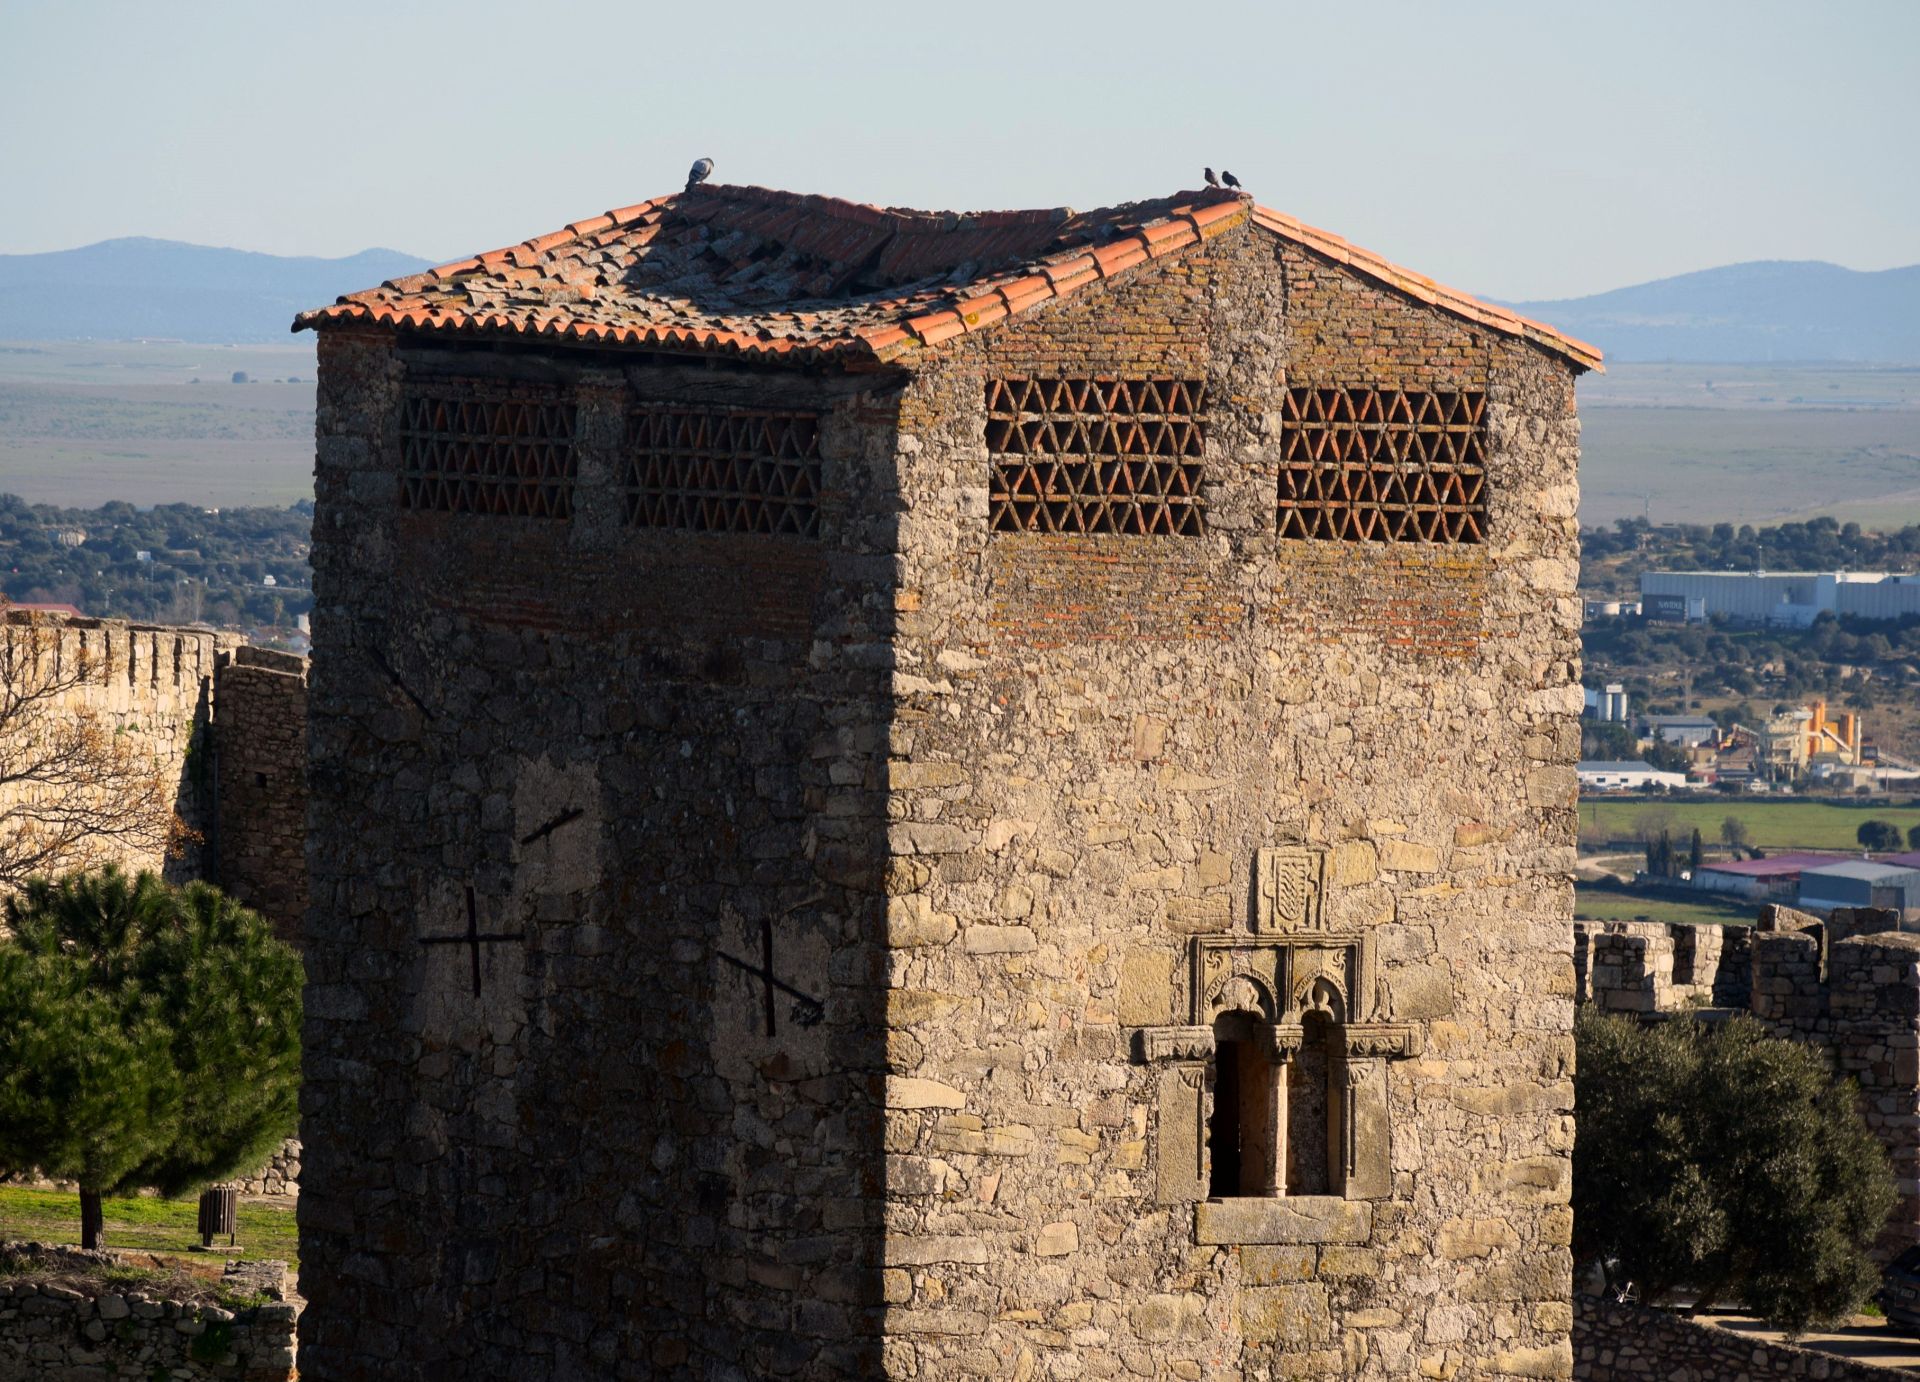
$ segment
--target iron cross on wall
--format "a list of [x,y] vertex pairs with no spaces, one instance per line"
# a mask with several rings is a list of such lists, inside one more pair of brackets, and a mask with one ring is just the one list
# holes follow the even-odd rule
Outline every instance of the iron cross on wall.
[[824,1004],[818,999],[779,979],[774,973],[772,920],[764,917],[761,921],[761,961],[758,967],[723,951],[715,950],[714,954],[724,962],[750,976],[761,980],[763,992],[765,1035],[772,1038],[776,1033],[776,991],[794,999],[789,1015],[790,1019],[803,1028],[811,1028],[822,1020],[825,1013]]
[[517,941],[524,942],[526,936],[524,931],[509,933],[487,933],[479,931],[477,919],[477,906],[474,888],[469,884],[465,886],[466,931],[458,934],[419,937],[419,941],[424,946],[449,944],[470,946],[471,953],[472,992],[477,997],[482,993],[481,946]]
[[[478,924],[476,894],[470,882],[464,889],[467,926],[464,932],[447,935],[418,937],[423,946],[464,944],[470,948],[473,995],[477,997],[482,993],[481,946],[527,940],[525,931],[489,933],[480,931]],[[580,818],[585,812],[579,808],[569,808],[537,828],[518,842],[523,846],[532,844]]]

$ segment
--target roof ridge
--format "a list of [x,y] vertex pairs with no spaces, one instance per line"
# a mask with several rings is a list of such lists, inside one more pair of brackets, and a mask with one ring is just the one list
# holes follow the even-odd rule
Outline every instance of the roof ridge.
[[[1583,369],[1601,368],[1599,349],[1442,284],[1228,189],[1202,189],[1077,213],[1070,208],[959,212],[878,206],[831,196],[736,184],[703,184],[570,223],[562,229],[396,279],[296,317],[294,330],[353,319],[409,329],[496,331],[610,344],[725,351],[796,361],[833,356],[882,363],[982,328],[1217,236],[1249,221],[1417,300],[1547,348]],[[819,253],[833,273],[901,248],[888,273],[899,273],[892,296],[872,299],[867,323],[847,321],[836,335],[806,327],[790,331],[770,324],[784,313],[690,314],[683,302],[649,321],[615,320],[577,305],[597,300],[594,282],[567,272],[569,246],[575,260],[635,262],[676,211],[696,227],[713,224],[729,206],[743,214],[719,221]],[[942,233],[970,236],[953,253],[983,255],[954,264],[933,251]],[[957,267],[972,272],[971,282],[940,288],[941,275]],[[813,226],[813,218],[831,219],[847,228]],[[806,307],[799,319],[816,320],[821,313]],[[892,320],[871,320],[891,306]]]
[[1269,207],[1253,206],[1254,223],[1431,305],[1547,347],[1583,368],[1604,372],[1603,355],[1599,348],[1541,323],[1447,286],[1356,245],[1335,234],[1316,228]]

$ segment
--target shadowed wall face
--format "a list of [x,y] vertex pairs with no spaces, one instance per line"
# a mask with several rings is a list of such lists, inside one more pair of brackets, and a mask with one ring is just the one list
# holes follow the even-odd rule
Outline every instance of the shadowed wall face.
[[[326,335],[320,477],[308,1072],[301,1218],[310,1308],[301,1357],[305,1376],[677,1376],[874,1373],[879,1281],[863,1246],[879,1231],[883,848],[889,620],[890,404],[866,385],[587,359],[467,355]],[[419,399],[481,401],[437,420]]]

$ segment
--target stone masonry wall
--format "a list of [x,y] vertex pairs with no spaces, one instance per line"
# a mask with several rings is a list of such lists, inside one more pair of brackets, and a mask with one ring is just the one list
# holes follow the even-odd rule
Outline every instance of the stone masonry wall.
[[[37,651],[46,672],[20,672],[15,679],[22,688],[65,684],[69,669],[85,667],[84,680],[44,704],[51,715],[89,714],[98,717],[108,733],[129,737],[139,752],[152,755],[165,781],[178,785],[177,813],[189,827],[204,834],[211,824],[212,796],[205,745],[214,662],[233,639],[205,631],[152,627],[95,619],[58,619],[13,612],[0,627],[9,658],[19,658],[24,669]],[[175,879],[200,876],[202,851],[192,846],[179,859],[168,860],[159,846],[150,849],[120,848],[108,853],[129,870],[153,869]]]
[[[0,1281],[0,1382],[50,1382],[54,1379],[167,1379],[171,1382],[213,1382],[217,1379],[251,1382],[288,1382],[296,1375],[295,1328],[297,1306],[276,1300],[237,1311],[156,1298],[136,1291],[90,1295],[53,1281],[24,1276]],[[9,1243],[3,1246],[41,1258],[55,1274],[78,1265],[116,1265],[113,1256]]]
[[[302,1374],[311,1380],[456,1376],[528,1378],[879,1377],[880,1090],[887,1064],[882,926],[894,524],[891,379],[833,379],[584,355],[465,355],[332,332],[322,335],[316,530],[306,1068],[300,1212],[303,1240]],[[822,494],[818,538],[632,529],[623,524],[624,417],[632,404],[660,398],[685,406],[785,408],[819,412]],[[571,517],[555,520],[401,509],[396,397],[409,375],[567,380],[576,411]],[[471,914],[478,931],[512,937],[480,947],[421,941],[464,932]]]
[[216,858],[214,876],[224,890],[272,920],[284,938],[296,942],[306,907],[306,658],[242,646],[218,658],[215,700],[217,717],[215,742],[218,818],[211,841]]
[[1864,1115],[1890,1154],[1900,1199],[1881,1241],[1888,1255],[1920,1242],[1920,936],[1896,934],[1858,935],[1831,945],[1824,982],[1820,976],[1818,944],[1813,937],[1792,932],[1755,935],[1753,1013],[1778,1035],[1822,1046],[1833,1052],[1837,1071],[1861,1085]]
[[[902,404],[903,529],[891,833],[886,1362],[889,1376],[1566,1376],[1570,1370],[1568,1159],[1572,1140],[1570,902],[1578,608],[1573,599],[1576,427],[1568,372],[1535,353],[1373,289],[1326,261],[1244,230],[969,341],[914,382]],[[1383,1085],[1382,1122],[1363,1133],[1381,1178],[1365,1195],[1206,1202],[1193,1121],[1212,1106],[1179,1082],[1213,1078],[1203,1061],[1156,1063],[1141,1048],[1189,1017],[1193,947],[1254,939],[1259,851],[1294,846],[1324,867],[1323,925],[1377,957],[1379,992],[1346,995],[1425,1043],[1421,1056],[1352,1066]],[[1209,398],[1205,537],[1150,538],[988,533],[984,385],[993,377],[1205,379]],[[1491,401],[1491,542],[1475,547],[1279,541],[1274,535],[1281,390],[1307,384],[1486,389]]]
[[1827,1382],[1896,1382],[1913,1377],[1911,1371],[1873,1366],[1790,1345],[1747,1338],[1709,1324],[1686,1320],[1664,1311],[1614,1305],[1583,1294],[1574,1297],[1575,1378],[1582,1382],[1716,1382],[1765,1377],[1823,1379]]
[[1574,922],[1574,960],[1579,996],[1606,1011],[1645,1014],[1675,1011],[1685,1007],[1747,1008],[1751,997],[1753,928],[1744,926],[1703,926],[1640,922]]

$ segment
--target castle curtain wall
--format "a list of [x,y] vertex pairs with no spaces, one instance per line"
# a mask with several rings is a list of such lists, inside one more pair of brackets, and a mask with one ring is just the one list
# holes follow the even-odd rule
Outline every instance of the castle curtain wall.
[[[961,343],[914,382],[902,404],[901,679],[890,812],[899,884],[890,1041],[897,1077],[938,1100],[894,1100],[888,1111],[889,1350],[895,1373],[1045,1375],[1056,1349],[1163,1377],[1278,1365],[1376,1378],[1486,1371],[1562,1376],[1569,1365],[1570,897],[1577,689],[1575,424],[1570,372],[1538,351],[1409,302],[1308,251],[1244,229]],[[1354,1055],[1353,1118],[1334,1194],[1205,1204],[1213,1011],[1290,1001],[1261,987],[1337,950],[1373,970],[1359,1001],[1396,1051]],[[1204,387],[1204,522],[1195,536],[992,530],[1008,488],[996,380],[1198,380]],[[1478,541],[1350,541],[1278,537],[1290,389],[1483,395],[1484,488]],[[1314,868],[1312,929],[1261,935],[1256,855],[1270,846],[1297,847]],[[1197,992],[1196,946],[1220,945],[1226,993]]]

